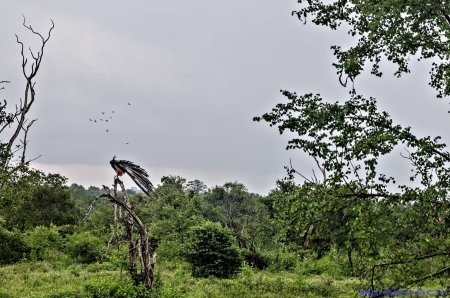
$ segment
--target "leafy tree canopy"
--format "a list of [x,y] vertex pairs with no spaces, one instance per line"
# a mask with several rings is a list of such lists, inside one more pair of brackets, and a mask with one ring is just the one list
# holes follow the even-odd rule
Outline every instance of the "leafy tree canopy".
[[6,221],[6,225],[9,229],[14,228],[24,231],[28,229],[39,225],[48,226],[52,223],[56,225],[75,224],[80,216],[79,211],[76,207],[67,186],[65,186],[67,179],[57,174],[46,174],[40,171],[34,170],[28,170],[23,172],[13,180],[9,180],[0,191],[0,216],[4,217]]
[[297,0],[303,7],[298,11],[294,11],[298,18],[306,23],[308,18],[312,16],[312,22],[318,25],[328,26],[335,31],[342,23],[350,26],[349,34],[358,38],[357,44],[346,51],[337,45],[331,46],[338,61],[334,64],[342,84],[342,75],[353,80],[361,73],[366,62],[372,63],[371,73],[377,76],[382,76],[379,65],[382,56],[397,65],[398,69],[395,73],[399,78],[402,73],[411,72],[408,66],[411,55],[418,55],[418,60],[436,57],[441,61],[433,62],[430,85],[438,91],[438,97],[450,96],[450,43],[447,42],[450,36],[450,3],[443,1],[423,0],[425,1],[409,0],[405,1],[395,0],[380,1],[374,0],[338,0],[332,1],[310,0]]
[[[343,103],[326,103],[319,95],[307,94],[302,96],[286,91],[282,92],[288,99],[288,103],[278,104],[272,111],[253,119],[257,121],[264,120],[278,127],[280,134],[289,131],[298,135],[288,142],[287,149],[301,149],[315,159],[323,175],[322,181],[318,177],[309,178],[292,168],[288,168],[289,178],[293,178],[295,174],[301,175],[306,181],[301,189],[288,184],[280,185],[281,195],[277,195],[282,201],[273,203],[279,212],[279,216],[289,227],[284,228],[285,233],[297,231],[303,234],[309,225],[319,223],[335,230],[338,221],[335,216],[340,214],[346,222],[341,222],[349,227],[334,236],[345,237],[345,243],[348,248],[356,248],[364,259],[362,268],[373,268],[368,276],[372,283],[383,280],[377,274],[377,270],[400,268],[406,264],[416,264],[420,261],[427,260],[429,256],[442,257],[450,253],[444,244],[447,238],[449,201],[450,193],[450,153],[446,150],[446,145],[439,142],[440,137],[416,137],[409,128],[394,124],[388,113],[378,111],[375,99],[365,99],[352,90],[350,100]],[[418,178],[422,186],[398,185],[399,192],[392,192],[392,185],[396,183],[394,178],[379,171],[378,163],[381,156],[392,153],[395,147],[401,144],[409,148],[404,155],[412,164],[411,182]],[[416,235],[405,235],[406,242],[399,246],[391,245],[388,254],[378,254],[378,260],[371,258],[380,252],[370,239],[380,239],[388,226],[400,228],[404,231],[404,227],[410,225],[408,216],[414,216],[417,231]],[[450,270],[446,258],[441,258],[439,268],[423,266],[412,275],[397,275],[399,282],[414,282],[442,274]],[[398,223],[392,220],[389,225],[382,223],[390,218],[378,216],[382,214],[391,214],[400,210],[405,211]],[[303,229],[294,227],[302,223]],[[334,217],[334,222],[329,222]]]

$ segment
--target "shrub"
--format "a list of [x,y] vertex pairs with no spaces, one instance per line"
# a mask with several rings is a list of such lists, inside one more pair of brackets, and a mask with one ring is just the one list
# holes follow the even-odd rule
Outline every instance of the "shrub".
[[84,232],[80,233],[77,233],[67,237],[67,241],[65,247],[65,252],[78,262],[83,263],[92,263],[98,261],[104,248],[103,242],[89,232]]
[[17,230],[12,231],[8,231],[0,226],[0,265],[8,264],[12,264],[21,260],[24,255],[28,254],[30,250],[23,238],[23,235]]
[[261,257],[268,265],[268,270],[273,271],[271,272],[276,272],[293,269],[299,261],[298,253],[289,250],[281,247],[275,248],[271,250],[261,251]]
[[230,230],[217,223],[206,222],[201,225],[190,228],[188,235],[188,239],[185,248],[185,255],[187,260],[192,266],[192,275],[195,277],[204,277],[215,276],[221,278],[227,278],[240,271],[241,266],[243,259],[238,248],[235,244],[235,240],[231,234]]
[[35,261],[38,260],[48,260],[52,259],[56,256],[55,252],[59,251],[63,245],[63,240],[59,233],[58,228],[53,224],[48,227],[38,226],[31,230],[26,233],[25,240],[31,250],[30,255],[31,260]]

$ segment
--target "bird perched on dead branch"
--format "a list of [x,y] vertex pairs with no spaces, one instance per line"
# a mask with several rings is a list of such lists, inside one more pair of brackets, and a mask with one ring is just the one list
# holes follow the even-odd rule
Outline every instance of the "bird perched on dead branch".
[[146,171],[137,165],[132,162],[124,160],[115,160],[115,155],[110,162],[112,167],[115,171],[118,176],[122,176],[124,173],[128,174],[131,178],[143,192],[150,196],[150,193],[153,193],[154,189],[153,185],[148,179],[148,175]]

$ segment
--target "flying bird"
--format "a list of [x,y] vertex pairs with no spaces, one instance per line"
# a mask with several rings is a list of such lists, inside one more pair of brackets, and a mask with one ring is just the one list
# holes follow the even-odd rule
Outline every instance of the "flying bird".
[[131,105],[129,102],[128,105]]
[[102,114],[105,114],[103,111]]
[[108,122],[108,120],[104,120],[107,122]]
[[106,130],[106,132],[109,132],[109,130]]
[[96,122],[96,120],[93,121]]
[[91,121],[92,121],[92,119],[88,119]]
[[102,121],[103,121],[103,119],[99,119]]
[[114,111],[111,112],[114,113]]
[[131,178],[141,190],[149,196],[154,192],[154,188],[151,182],[149,181],[147,172],[143,169],[137,165],[132,162],[124,160],[115,160],[115,155],[110,162],[112,168],[116,171],[117,176],[121,176],[125,173],[129,175]]

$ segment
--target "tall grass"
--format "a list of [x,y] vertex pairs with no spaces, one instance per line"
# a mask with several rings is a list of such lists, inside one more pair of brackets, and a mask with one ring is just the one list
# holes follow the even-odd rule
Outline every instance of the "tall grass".
[[121,273],[117,266],[109,262],[89,264],[68,263],[62,258],[58,261],[26,261],[0,268],[0,297],[47,297],[83,298],[92,297],[147,297],[158,298],[181,297],[276,297],[354,297],[359,291],[359,280],[344,276],[337,256],[328,256],[320,260],[308,259],[300,260],[291,256],[279,256],[279,260],[283,258],[295,264],[289,266],[289,270],[271,267],[265,270],[259,270],[253,269],[244,263],[242,272],[230,279],[206,278],[193,278],[189,264],[181,260],[161,261],[156,264],[156,284],[150,296],[143,287],[135,287],[125,271]]

